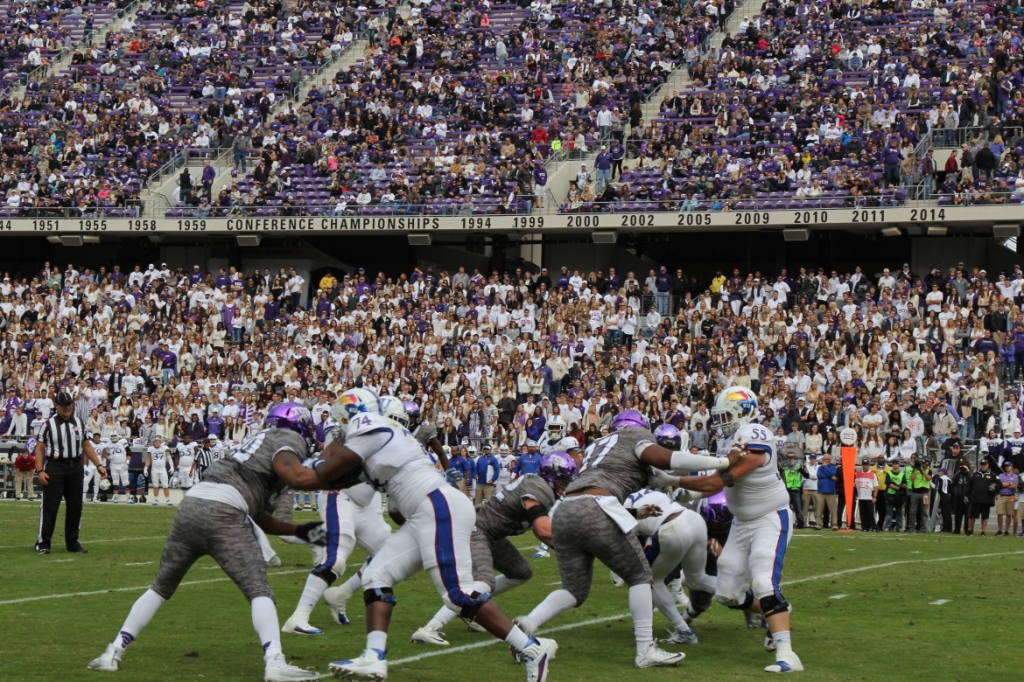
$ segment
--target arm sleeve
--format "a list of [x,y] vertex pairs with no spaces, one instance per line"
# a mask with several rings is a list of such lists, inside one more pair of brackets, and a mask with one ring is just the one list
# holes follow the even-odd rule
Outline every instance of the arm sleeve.
[[673,453],[671,460],[671,466],[673,471],[696,471],[713,469],[716,470],[723,470],[729,467],[728,458],[711,456],[697,455],[681,451]]

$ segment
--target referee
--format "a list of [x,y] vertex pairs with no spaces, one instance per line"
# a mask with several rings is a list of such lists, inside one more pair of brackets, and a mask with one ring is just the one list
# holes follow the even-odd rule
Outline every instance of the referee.
[[196,450],[195,461],[192,469],[197,473],[197,477],[200,482],[202,481],[206,470],[212,465],[213,461],[209,438],[204,438],[201,447]]
[[74,400],[69,392],[60,390],[55,397],[56,414],[42,425],[36,451],[36,469],[43,492],[38,540],[34,548],[38,554],[49,554],[51,550],[51,541],[62,497],[66,502],[65,543],[68,553],[87,553],[79,542],[79,531],[83,506],[84,455],[96,466],[101,476],[106,476],[106,471],[85,432],[84,422],[74,414]]

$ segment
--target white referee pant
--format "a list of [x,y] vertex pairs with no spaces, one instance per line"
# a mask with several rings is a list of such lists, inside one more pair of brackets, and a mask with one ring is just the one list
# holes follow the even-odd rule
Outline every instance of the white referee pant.
[[446,484],[431,492],[404,524],[384,542],[383,546],[364,570],[362,586],[364,590],[391,588],[422,569],[427,570],[438,592],[448,608],[457,611],[480,604],[473,594],[474,585],[470,547],[470,537],[476,520],[475,509],[471,501],[457,489]]
[[781,584],[785,552],[792,535],[793,519],[789,508],[768,513],[753,521],[735,520],[728,539],[717,562],[718,571],[716,599],[727,606],[736,607],[743,604],[748,589],[752,590],[754,598],[759,600],[773,594],[782,599]]

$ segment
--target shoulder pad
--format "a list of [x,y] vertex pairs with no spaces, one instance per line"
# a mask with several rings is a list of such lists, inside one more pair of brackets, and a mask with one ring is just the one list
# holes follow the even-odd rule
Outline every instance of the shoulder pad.
[[356,436],[371,433],[383,429],[394,430],[395,427],[382,415],[374,413],[362,413],[351,419],[346,430],[346,440]]
[[742,426],[736,433],[734,437],[733,445],[744,449],[757,450],[771,450],[776,446],[775,439],[768,428],[762,425],[751,423]]

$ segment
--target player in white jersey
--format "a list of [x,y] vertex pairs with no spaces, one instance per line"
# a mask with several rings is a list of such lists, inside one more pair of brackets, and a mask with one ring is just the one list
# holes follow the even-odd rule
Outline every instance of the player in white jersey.
[[[83,502],[87,497],[91,501],[95,501],[99,493],[101,477],[95,464],[85,458],[83,494]],[[103,453],[108,445],[108,443],[101,441],[99,432],[93,432],[92,437],[93,446],[97,455],[102,461]]]
[[495,493],[496,495],[507,487],[511,481],[511,473],[516,461],[515,457],[507,444],[502,444],[499,448],[497,459],[500,467],[498,477],[495,486]]
[[365,650],[357,658],[330,663],[331,671],[347,679],[387,679],[387,629],[396,600],[392,587],[422,569],[426,569],[446,604],[510,644],[521,655],[527,666],[527,682],[543,682],[558,646],[553,640],[530,638],[509,620],[473,580],[470,539],[476,516],[472,503],[462,493],[451,487],[423,455],[421,446],[406,430],[397,428],[383,417],[379,398],[370,390],[357,388],[340,395],[334,409],[334,418],[345,431],[344,446],[335,441],[324,450],[324,461],[315,464],[315,472],[328,487],[340,487],[337,478],[361,469],[363,480],[386,492],[406,522],[389,538],[363,573],[363,594],[367,609],[367,637]]
[[120,495],[125,493],[125,487],[130,485],[130,480],[128,467],[129,455],[127,448],[128,444],[126,440],[121,439],[108,444],[105,453],[107,457],[112,486],[116,487],[116,491],[113,497],[113,503],[119,503]]
[[[323,490],[317,494],[317,506],[327,532],[327,542],[324,554],[311,571],[294,612],[282,627],[282,632],[306,635],[319,635],[324,631],[309,624],[309,616],[318,601],[339,577],[344,574],[347,560],[357,544],[370,557],[374,557],[391,533],[391,529],[382,517],[382,503],[380,494],[367,483],[361,483],[345,490]],[[349,624],[341,603],[340,616],[334,602],[325,600],[338,624]],[[336,425],[325,434],[325,447],[339,437],[345,439]]]
[[161,437],[157,436],[154,440],[154,445],[148,448],[144,465],[149,474],[153,498],[152,506],[158,506],[159,489],[163,489],[167,506],[173,506],[169,496],[169,470],[173,468],[173,463],[170,456],[169,450],[163,443]]
[[[716,591],[716,580],[704,572],[707,561],[707,529],[702,517],[673,500],[663,492],[644,489],[630,495],[623,504],[626,509],[638,512],[637,534],[646,539],[643,549],[653,573],[653,595],[655,605],[674,627],[671,636],[663,641],[677,644],[697,643],[697,637],[678,609],[675,598],[665,581],[681,567],[683,580],[694,595],[702,595],[708,604]],[[661,515],[640,518],[640,511],[649,505],[661,509]]]
[[183,490],[186,491],[194,485],[195,481],[192,473],[195,461],[195,452],[198,446],[192,442],[190,436],[185,436],[185,439],[177,444],[176,448],[177,452],[177,478],[179,487]]
[[717,398],[711,419],[719,431],[721,451],[740,450],[744,455],[740,462],[726,471],[706,476],[687,476],[679,479],[679,486],[709,495],[724,489],[729,509],[736,519],[718,561],[716,600],[730,608],[760,611],[767,620],[769,634],[764,648],[775,651],[775,662],[764,669],[768,672],[780,673],[804,670],[799,657],[793,652],[790,634],[790,605],[782,595],[781,586],[785,553],[794,527],[789,508],[789,496],[779,473],[775,440],[769,428],[753,422],[758,413],[756,396],[748,389],[734,386],[722,391]]

